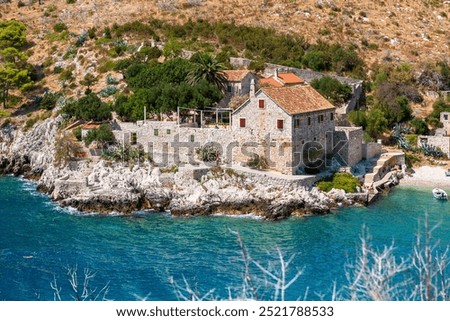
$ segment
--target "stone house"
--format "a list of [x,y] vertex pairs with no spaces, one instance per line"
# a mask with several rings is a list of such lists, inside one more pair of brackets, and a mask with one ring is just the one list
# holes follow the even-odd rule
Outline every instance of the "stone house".
[[255,75],[251,71],[247,70],[223,70],[222,72],[226,79],[227,80],[226,85],[226,95],[232,96],[234,95],[238,95],[240,96],[249,94],[250,88],[250,82],[255,80]]
[[425,135],[419,136],[418,143],[418,148],[425,144],[437,147],[441,149],[444,154],[446,154],[450,159],[450,112],[440,112],[440,121],[443,125],[443,128],[437,129],[434,136],[429,135]]
[[443,135],[450,136],[450,112],[441,112],[440,115],[440,121],[443,125]]
[[421,147],[423,145],[430,145],[439,148],[445,154],[450,158],[450,112],[440,112],[440,121],[444,127],[437,129],[434,136],[430,135],[422,135],[418,137],[417,147]]
[[262,88],[255,92],[253,82],[249,99],[232,113],[232,132],[247,138],[246,142],[248,149],[240,155],[248,158],[253,153],[264,157],[268,160],[270,168],[286,174],[295,174],[304,167],[318,166],[332,150],[333,133],[335,129],[335,107],[309,85],[304,85],[276,87],[272,86]]
[[[145,151],[151,153],[155,162],[163,166],[187,163],[192,164],[195,159],[197,149],[206,145],[213,145],[218,148],[221,155],[221,162],[228,165],[245,163],[257,155],[266,159],[271,170],[290,175],[303,173],[305,169],[319,169],[326,165],[325,160],[336,153],[333,144],[337,141],[346,143],[345,147],[339,150],[339,156],[349,167],[355,164],[363,158],[362,128],[343,128],[335,127],[336,115],[336,108],[307,83],[297,76],[286,73],[279,73],[271,79],[279,85],[264,85],[256,91],[254,77],[245,71],[237,71],[238,76],[229,79],[243,79],[236,82],[235,92],[248,92],[248,99],[231,112],[230,122],[229,126],[202,126],[183,123],[179,114],[176,121],[142,121],[135,123],[116,123],[114,133],[117,139],[125,144],[141,144]],[[191,111],[200,119],[204,119],[203,111]],[[250,78],[248,90],[245,84]]]

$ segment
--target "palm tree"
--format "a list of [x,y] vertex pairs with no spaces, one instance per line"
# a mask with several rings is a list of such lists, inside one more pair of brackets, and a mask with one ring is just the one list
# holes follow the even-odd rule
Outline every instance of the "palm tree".
[[206,80],[210,83],[214,84],[217,88],[223,92],[225,91],[226,85],[227,80],[225,74],[221,71],[225,69],[223,65],[219,62],[211,55],[207,53],[197,53],[190,59],[195,65],[193,69],[188,73],[188,83],[192,85],[196,84],[202,80]]

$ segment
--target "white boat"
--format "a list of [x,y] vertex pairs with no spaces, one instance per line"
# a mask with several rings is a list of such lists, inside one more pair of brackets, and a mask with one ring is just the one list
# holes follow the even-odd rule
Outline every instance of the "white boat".
[[433,195],[436,199],[445,200],[449,199],[447,193],[443,190],[439,188],[434,188],[432,191]]

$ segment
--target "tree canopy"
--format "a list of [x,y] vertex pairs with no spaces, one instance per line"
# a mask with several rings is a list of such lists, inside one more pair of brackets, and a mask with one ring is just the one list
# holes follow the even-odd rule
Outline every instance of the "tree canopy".
[[20,49],[27,44],[26,35],[26,28],[24,24],[20,22],[13,20],[8,21],[0,21],[0,49],[11,48],[9,47]]
[[0,97],[4,108],[7,108],[7,104],[10,90],[15,89],[25,90],[31,87],[32,84],[29,71],[29,67],[27,63],[28,58],[21,50],[27,42],[26,39],[26,28],[22,23],[12,20],[13,21],[0,22]]
[[222,94],[220,90],[214,82],[210,82],[208,76],[198,76],[194,82],[190,82],[192,76],[197,70],[199,63],[180,58],[173,58],[161,64],[153,61],[149,63],[134,63],[129,66],[124,73],[125,79],[134,93],[130,97],[118,96],[114,105],[114,109],[123,120],[130,121],[136,121],[144,118],[144,105],[148,113],[156,115],[160,113],[174,111],[179,107],[186,107],[200,109],[212,106],[222,98]]
[[341,104],[345,102],[350,99],[352,94],[352,90],[350,86],[346,84],[342,84],[337,80],[333,78],[327,76],[319,79],[316,79],[311,82],[311,86],[317,90],[321,94],[329,100],[334,104]]
[[109,104],[103,103],[97,95],[93,93],[89,93],[89,94],[81,98],[77,101],[66,104],[62,110],[62,112],[70,117],[73,117],[87,121],[91,120],[98,121],[109,120],[111,117],[111,109]]

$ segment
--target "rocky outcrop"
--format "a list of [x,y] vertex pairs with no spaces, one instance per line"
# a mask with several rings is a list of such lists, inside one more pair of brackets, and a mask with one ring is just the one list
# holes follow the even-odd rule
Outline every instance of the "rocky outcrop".
[[195,175],[193,169],[182,168],[176,173],[161,173],[160,169],[148,162],[132,166],[109,162],[96,158],[87,159],[69,162],[64,168],[56,167],[53,163],[54,139],[59,123],[59,118],[47,120],[36,125],[27,132],[22,132],[13,126],[3,129],[0,138],[0,168],[3,173],[23,174],[38,180],[38,190],[50,194],[53,200],[57,201],[63,206],[69,206],[84,212],[106,213],[117,212],[127,215],[135,211],[151,209],[158,211],[169,211],[176,216],[207,215],[218,213],[235,214],[245,214],[250,213],[272,220],[282,219],[292,215],[321,214],[327,213],[336,206],[350,204],[345,195],[338,191],[324,193],[315,188],[309,189],[289,181],[274,183],[272,177],[248,175],[215,167],[210,170],[194,171],[205,175]]
[[28,131],[23,131],[19,129],[13,124],[4,125],[0,130],[0,174],[6,174],[23,175],[28,178],[39,178],[45,169],[53,162],[54,146],[54,139],[61,117],[49,118],[36,125]]

